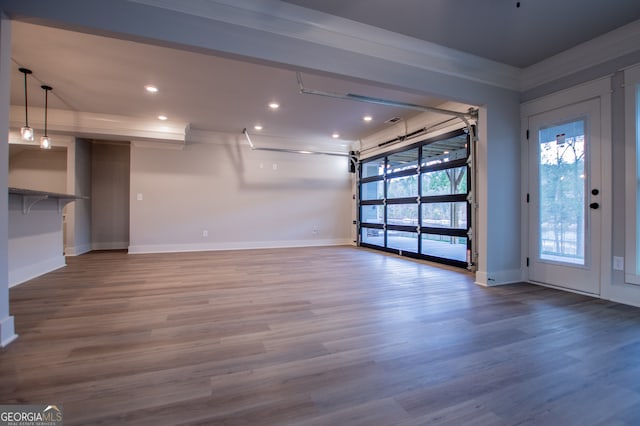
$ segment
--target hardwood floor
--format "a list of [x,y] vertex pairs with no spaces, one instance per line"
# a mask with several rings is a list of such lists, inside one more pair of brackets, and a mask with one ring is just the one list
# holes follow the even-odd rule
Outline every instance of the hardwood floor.
[[67,425],[217,425],[259,425],[282,424],[309,425],[637,425],[640,418],[640,309],[526,284],[487,289],[474,285],[471,274],[354,247],[313,248],[145,255],[128,255],[122,252],[99,252],[68,259],[68,267],[11,289],[11,309],[20,338],[0,353],[0,403],[62,403]]

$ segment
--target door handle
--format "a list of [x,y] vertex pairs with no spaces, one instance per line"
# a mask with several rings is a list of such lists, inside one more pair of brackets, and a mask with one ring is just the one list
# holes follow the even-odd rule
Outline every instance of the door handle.
[[591,209],[595,209],[594,210],[599,208],[599,203],[595,202],[594,202],[589,205],[589,206]]

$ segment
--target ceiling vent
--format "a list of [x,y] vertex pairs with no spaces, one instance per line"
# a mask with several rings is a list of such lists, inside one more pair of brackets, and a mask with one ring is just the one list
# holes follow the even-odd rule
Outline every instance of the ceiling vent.
[[385,121],[385,123],[392,123],[390,124],[396,123],[402,120],[398,117],[394,117]]

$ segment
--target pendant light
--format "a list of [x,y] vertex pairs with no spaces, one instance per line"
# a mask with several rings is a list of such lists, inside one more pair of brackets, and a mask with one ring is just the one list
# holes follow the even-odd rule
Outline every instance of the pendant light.
[[47,122],[48,100],[48,92],[53,88],[47,85],[42,85],[41,87],[45,92],[45,103],[44,126],[44,136],[41,137],[40,143],[40,147],[44,149],[51,149],[51,141],[47,134]]
[[24,74],[24,87],[25,109],[25,126],[21,128],[21,136],[22,140],[29,141],[34,141],[34,132],[33,128],[29,127],[28,122],[28,108],[27,75],[33,73],[30,69],[20,67],[19,71]]

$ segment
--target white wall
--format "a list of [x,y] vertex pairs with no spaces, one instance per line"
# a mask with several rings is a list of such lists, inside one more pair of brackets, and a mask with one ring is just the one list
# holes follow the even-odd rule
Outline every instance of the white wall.
[[[10,149],[9,174],[9,187],[28,189],[59,193],[67,193],[67,154],[66,149],[44,150],[37,148],[30,148],[24,149],[21,145],[11,144]],[[13,154],[12,151],[17,151],[17,154]]]
[[128,144],[102,142],[92,143],[91,152],[91,244],[93,250],[126,249],[129,245],[129,199],[130,149]]
[[[17,337],[14,328],[14,318],[10,314],[9,306],[8,273],[8,215],[0,213],[0,347],[6,346]],[[5,135],[9,134],[9,105],[11,70],[11,22],[4,13],[0,13],[0,100],[4,100],[0,104],[0,134]],[[0,188],[8,188],[8,145],[2,137],[0,141]],[[0,199],[0,212],[8,212],[8,197],[4,194]]]
[[[91,250],[91,199],[80,199],[67,205],[66,210],[66,231],[65,254],[71,256],[79,255]],[[68,150],[68,160],[67,192],[71,194],[87,197],[91,197],[91,145],[89,141],[82,139],[76,139],[72,149]]]
[[62,213],[58,209],[58,199],[49,199],[35,203],[26,215],[23,211],[22,197],[17,195],[10,195],[8,212],[9,232],[8,268],[9,286],[13,286],[64,266],[65,260],[63,253]]
[[[182,150],[143,147],[134,143],[131,150],[131,253],[145,252],[323,245],[332,244],[349,244],[351,240],[351,181],[346,158],[315,155],[306,155],[250,150],[246,145],[213,143],[188,145]],[[206,229],[208,236],[202,237]]]
[[518,97],[511,97],[494,99],[491,103],[480,108],[479,115],[477,154],[478,170],[477,177],[478,229],[474,230],[478,252],[478,270],[476,274],[476,283],[483,285],[495,285],[518,282],[522,279],[520,242],[521,216],[520,210],[521,192],[520,159],[521,150],[519,125],[515,126],[511,124],[519,119],[519,108],[514,107]]
[[[63,237],[64,233],[62,212],[59,211],[58,200],[55,198],[35,203],[28,214],[24,214],[22,208],[22,200],[20,196],[13,195],[9,197],[8,274],[10,287],[59,268],[65,265]],[[20,165],[25,165],[17,175],[23,177],[24,181],[15,181],[17,187],[60,193],[73,193],[76,182],[75,164],[76,152],[75,138],[58,134],[51,134],[54,149],[47,151],[40,150],[34,142],[32,150],[21,152],[10,160],[12,169],[14,160]],[[73,240],[74,207],[75,200],[64,208],[67,218],[67,227],[71,233],[66,236]],[[9,138],[13,142],[19,139],[19,133],[12,131]],[[48,165],[49,160],[55,165]],[[47,182],[48,178],[54,182]]]

